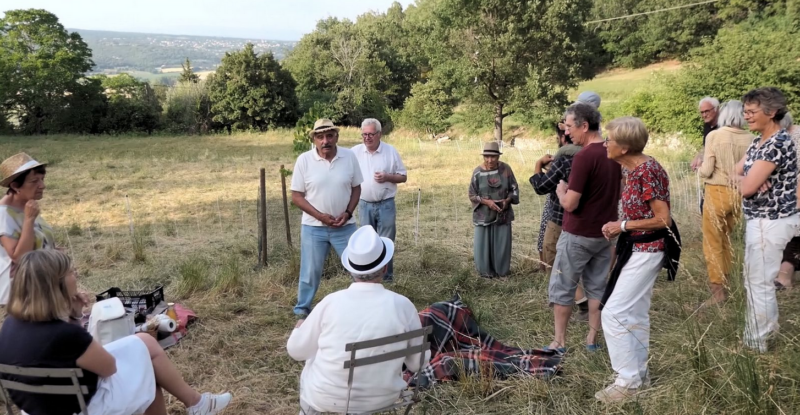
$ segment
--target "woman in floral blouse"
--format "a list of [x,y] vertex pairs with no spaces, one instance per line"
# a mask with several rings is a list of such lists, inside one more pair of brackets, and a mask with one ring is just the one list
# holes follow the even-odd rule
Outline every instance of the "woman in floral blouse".
[[653,287],[657,276],[665,261],[666,238],[672,238],[667,228],[671,226],[669,180],[667,173],[657,161],[643,152],[648,140],[648,131],[640,119],[632,117],[623,117],[610,121],[606,128],[607,133],[606,144],[608,157],[622,165],[625,181],[621,198],[622,220],[608,223],[603,227],[604,236],[609,240],[619,236],[617,248],[617,262],[604,298],[602,314],[602,326],[612,366],[617,375],[614,383],[595,395],[596,399],[605,402],[620,401],[633,395],[650,381],[647,366],[650,330],[649,312]]
[[476,268],[480,276],[490,278],[508,276],[510,269],[512,240],[511,223],[514,219],[514,212],[510,205],[519,203],[519,187],[510,166],[499,161],[501,153],[497,141],[484,144],[483,155],[484,163],[474,169],[468,192],[473,211],[473,223],[475,228],[473,253]]
[[758,134],[748,149],[745,156],[736,166],[737,179],[743,200],[743,211],[747,222],[745,236],[745,285],[747,292],[747,312],[744,343],[748,347],[763,352],[767,351],[767,339],[778,327],[778,310],[773,279],[778,275],[784,249],[795,234],[797,228],[800,224],[800,217],[797,213],[797,175],[798,171],[796,146],[789,134],[779,124],[788,111],[786,99],[781,91],[772,86],[749,91],[743,98],[745,118],[751,131]]

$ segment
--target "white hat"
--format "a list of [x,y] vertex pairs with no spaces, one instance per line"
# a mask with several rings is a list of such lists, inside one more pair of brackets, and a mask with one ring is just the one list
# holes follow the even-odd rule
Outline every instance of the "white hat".
[[379,236],[372,226],[366,225],[357,229],[350,238],[347,246],[344,250],[341,257],[342,264],[346,270],[353,274],[360,275],[366,275],[377,271],[384,267],[393,258],[394,248],[394,244],[391,239]]

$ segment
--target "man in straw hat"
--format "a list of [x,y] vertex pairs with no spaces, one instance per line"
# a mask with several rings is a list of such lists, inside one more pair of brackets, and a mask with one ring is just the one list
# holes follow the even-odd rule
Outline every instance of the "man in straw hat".
[[[391,239],[379,236],[370,225],[360,227],[353,235],[341,256],[342,265],[351,274],[353,281],[349,288],[328,295],[317,305],[307,319],[298,321],[288,340],[287,351],[293,359],[306,362],[300,379],[300,398],[301,414],[310,415],[324,412],[339,413],[361,413],[385,407],[395,402],[406,384],[402,376],[403,364],[412,372],[419,371],[420,354],[358,368],[354,378],[348,404],[348,371],[341,364],[351,356],[345,349],[345,344],[396,335],[420,329],[421,323],[415,307],[407,298],[384,288],[381,282],[394,253],[394,244]],[[421,344],[421,338],[417,338],[380,347],[380,353],[390,352]],[[430,360],[430,351],[426,351],[425,361]]]
[[328,119],[316,120],[313,130],[309,133],[314,145],[312,149],[300,155],[296,162],[291,183],[292,202],[303,211],[301,234],[301,257],[297,305],[293,312],[301,319],[306,317],[311,311],[311,304],[318,289],[325,261],[331,247],[341,256],[349,238],[356,229],[353,213],[358,203],[361,191],[362,175],[356,156],[351,150],[337,146],[339,129]]

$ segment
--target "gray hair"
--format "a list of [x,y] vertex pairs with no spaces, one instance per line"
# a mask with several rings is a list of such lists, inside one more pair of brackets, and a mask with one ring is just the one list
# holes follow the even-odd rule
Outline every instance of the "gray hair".
[[791,113],[786,113],[783,118],[779,123],[780,127],[786,130],[788,130],[792,127],[793,123],[793,119],[791,115]]
[[358,282],[371,281],[383,276],[385,273],[385,266],[374,272],[367,274],[360,274],[350,273],[354,281]]
[[743,103],[738,100],[729,100],[722,105],[719,112],[718,121],[718,127],[731,127],[741,129],[743,129],[745,122],[743,114]]
[[787,102],[786,98],[780,89],[773,87],[762,87],[750,91],[742,97],[742,101],[746,104],[757,104],[764,113],[769,116],[774,122],[779,123],[785,116],[788,112]]
[[707,96],[700,100],[698,104],[698,108],[704,103],[708,103],[712,105],[714,109],[718,109],[720,105],[720,104],[719,100],[713,97]]
[[370,125],[374,126],[376,130],[376,132],[380,132],[382,131],[382,127],[380,121],[376,119],[372,118],[368,118],[362,121],[361,127],[362,129]]
[[578,125],[582,125],[585,121],[588,125],[588,130],[596,132],[600,130],[601,115],[595,106],[591,104],[581,102],[577,102],[569,106],[565,112],[564,116],[565,120],[568,115],[573,115],[575,121]]

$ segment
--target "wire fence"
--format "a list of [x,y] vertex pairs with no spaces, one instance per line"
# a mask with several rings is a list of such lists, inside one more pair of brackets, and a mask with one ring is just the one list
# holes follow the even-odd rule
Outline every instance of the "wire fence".
[[[205,248],[228,247],[252,254],[254,264],[258,257],[258,166],[246,161],[226,162],[218,161],[212,173],[221,179],[252,170],[252,181],[242,184],[244,191],[232,190],[194,196],[189,200],[178,200],[169,189],[124,197],[120,200],[103,200],[100,208],[85,209],[77,208],[56,218],[58,239],[88,261],[111,257],[108,246],[128,243],[131,234],[144,239],[145,250],[166,251],[183,258]],[[481,141],[444,142],[411,141],[396,145],[408,169],[409,182],[400,186],[396,198],[398,255],[421,255],[433,247],[445,249],[467,261],[471,258],[473,237],[472,212],[467,193],[472,171],[480,162]],[[555,149],[521,143],[516,147],[506,147],[501,159],[512,167],[520,187],[520,204],[513,206],[515,217],[513,225],[513,261],[539,257],[536,248],[545,197],[536,195],[528,181],[536,160],[545,154],[555,154]],[[701,217],[699,207],[701,182],[686,162],[661,162],[669,174],[672,212],[685,237],[699,237]],[[288,247],[279,165],[267,165],[267,244],[270,252],[282,256]],[[301,211],[292,205],[289,198],[288,219],[292,248],[300,247]],[[287,176],[287,187],[292,178]]]

